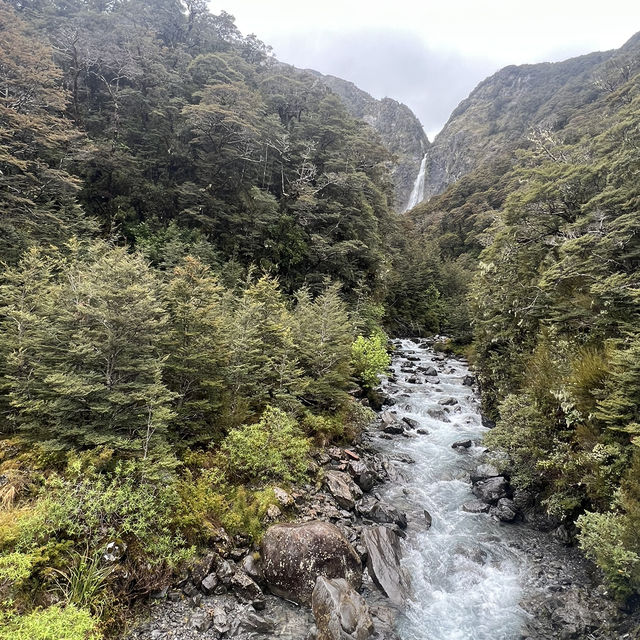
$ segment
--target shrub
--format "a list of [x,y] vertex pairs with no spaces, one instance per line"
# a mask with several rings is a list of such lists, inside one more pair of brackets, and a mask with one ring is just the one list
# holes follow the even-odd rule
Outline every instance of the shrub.
[[303,434],[296,421],[281,410],[273,407],[267,407],[258,423],[245,425],[232,430],[225,439],[222,446],[222,453],[225,458],[230,474],[239,479],[264,483],[271,481],[295,482],[303,479],[307,470],[307,457],[310,447],[310,441]]
[[355,374],[365,389],[371,389],[378,385],[378,375],[383,374],[390,364],[390,358],[386,350],[387,336],[380,330],[374,332],[368,339],[360,335],[351,346],[352,364]]
[[56,605],[43,610],[36,610],[24,616],[0,616],[0,640],[99,640],[100,636],[96,629],[96,622],[88,611],[69,605],[64,608]]

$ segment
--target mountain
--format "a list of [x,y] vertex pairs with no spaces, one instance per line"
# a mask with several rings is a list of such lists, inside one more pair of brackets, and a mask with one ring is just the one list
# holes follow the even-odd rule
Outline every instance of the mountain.
[[368,123],[378,132],[383,143],[397,158],[391,171],[394,181],[396,196],[395,209],[401,211],[405,210],[424,155],[430,147],[430,143],[418,118],[408,106],[388,97],[378,100],[349,81],[330,75],[324,75],[314,70],[306,70],[318,77],[322,82],[341,98],[351,115]]

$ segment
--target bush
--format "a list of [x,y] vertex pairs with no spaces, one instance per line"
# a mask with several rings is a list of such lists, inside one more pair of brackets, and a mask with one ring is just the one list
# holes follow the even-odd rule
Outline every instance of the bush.
[[368,339],[360,335],[351,346],[352,364],[355,374],[365,389],[372,389],[379,383],[378,376],[386,371],[390,364],[390,357],[386,350],[387,336],[380,330],[374,332]]
[[96,622],[88,611],[69,605],[65,607],[54,606],[41,610],[36,610],[27,615],[21,616],[0,616],[0,640],[98,640],[101,636],[96,630]]
[[242,480],[265,483],[271,481],[294,482],[303,480],[307,470],[307,457],[310,447],[310,441],[303,434],[296,421],[281,410],[273,407],[267,407],[258,423],[242,426],[231,431],[223,442],[222,451],[230,474]]

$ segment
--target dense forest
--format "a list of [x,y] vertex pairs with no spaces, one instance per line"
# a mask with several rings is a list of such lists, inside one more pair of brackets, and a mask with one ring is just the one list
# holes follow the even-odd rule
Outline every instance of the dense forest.
[[[193,558],[227,534],[259,539],[277,486],[291,486],[309,476],[308,452],[331,442],[348,442],[371,420],[378,377],[388,366],[387,335],[450,334],[450,347],[468,354],[481,382],[485,412],[498,423],[486,442],[509,452],[512,481],[599,564],[621,599],[640,593],[640,277],[640,41],[567,72],[562,66],[563,87],[531,101],[514,123],[497,101],[478,137],[494,140],[492,153],[479,152],[465,175],[405,216],[398,216],[391,176],[397,160],[372,128],[355,117],[319,76],[279,64],[259,39],[239,33],[230,14],[210,14],[203,0],[0,0],[0,640],[38,638],[44,628],[69,640],[120,634],[133,604],[163,586]],[[107,544],[128,551],[114,569],[100,562]],[[473,94],[451,123],[474,112]]]

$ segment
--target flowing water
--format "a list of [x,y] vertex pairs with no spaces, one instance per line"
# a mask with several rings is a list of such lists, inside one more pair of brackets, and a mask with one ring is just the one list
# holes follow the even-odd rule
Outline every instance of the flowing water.
[[405,211],[411,209],[423,200],[427,155],[425,154],[421,162],[418,175],[416,179]]
[[[430,349],[409,340],[402,340],[393,365],[396,382],[384,382],[386,394],[397,402],[391,409],[399,418],[406,417],[416,420],[428,434],[419,434],[412,438],[396,437],[392,440],[380,440],[376,447],[391,457],[409,456],[417,462],[403,467],[401,480],[386,484],[381,490],[382,498],[407,512],[410,522],[404,546],[404,563],[412,578],[412,598],[400,623],[399,635],[404,640],[512,640],[518,637],[525,615],[518,605],[522,594],[522,577],[526,571],[527,558],[519,548],[520,527],[501,523],[487,514],[472,514],[461,510],[464,503],[474,499],[468,474],[479,464],[483,450],[479,443],[487,429],[482,426],[477,394],[462,381],[469,372],[464,362],[450,359],[443,361]],[[435,366],[438,370],[438,378],[400,371],[410,365],[420,367]],[[452,449],[452,442],[471,439],[475,443],[470,449]],[[432,515],[433,525],[428,529],[424,514],[425,509]],[[454,398],[458,404],[446,407],[438,402]],[[414,376],[418,379],[416,384],[407,381]],[[406,356],[421,359],[411,363]]]

